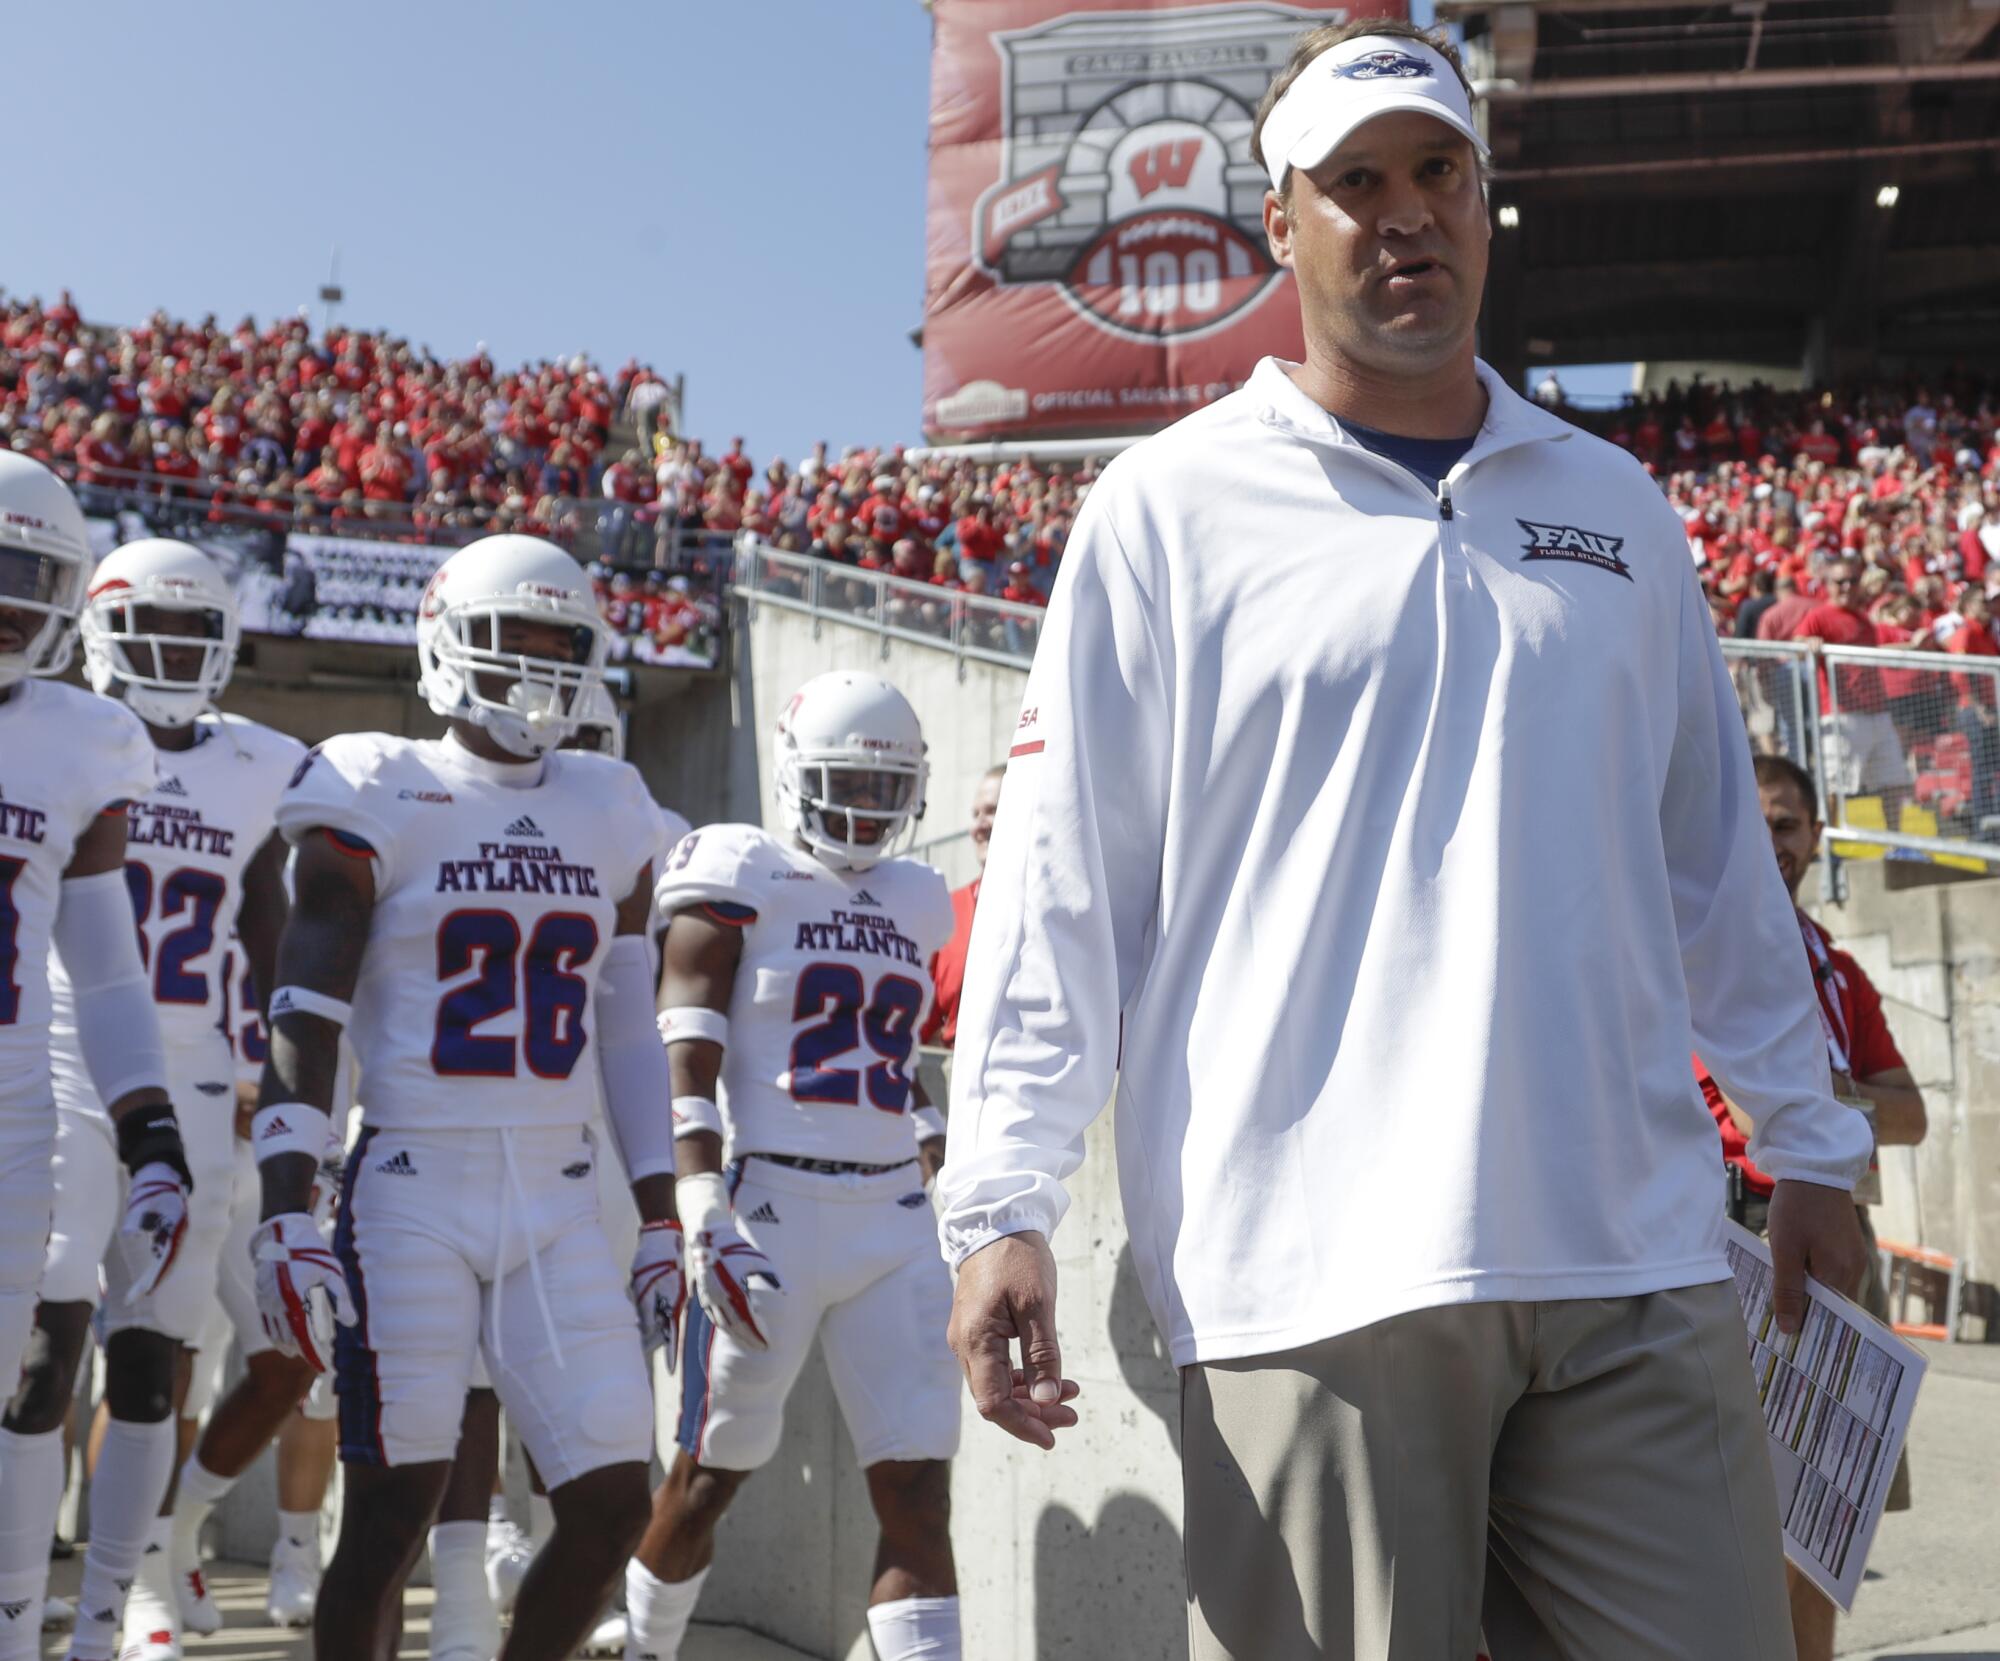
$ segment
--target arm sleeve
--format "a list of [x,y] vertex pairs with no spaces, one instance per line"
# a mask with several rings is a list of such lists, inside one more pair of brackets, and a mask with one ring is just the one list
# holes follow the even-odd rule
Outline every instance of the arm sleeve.
[[1081,1162],[1084,1133],[1109,1096],[1116,1069],[1121,1012],[1134,991],[1155,920],[1173,739],[1162,593],[1147,593],[1114,529],[1100,481],[1069,545],[1029,681],[973,925],[959,1010],[951,1098],[952,1147],[938,1185],[943,1253],[954,1264],[998,1236],[1025,1231],[1053,1232],[1068,1206],[1064,1180]]
[[1834,1102],[1824,1034],[1794,911],[1775,864],[1762,818],[1740,711],[1692,569],[1683,579],[1679,632],[1678,723],[1661,804],[1661,830],[1696,1049],[1716,1080],[1756,1123],[1748,1154],[1773,1180],[1797,1179],[1850,1189],[1868,1163],[1872,1146],[1866,1119]]
[[165,1055],[149,981],[139,955],[130,894],[122,870],[63,881],[53,940],[74,991],[79,1049],[98,1095],[106,1108],[135,1089],[166,1087]]
[[595,986],[598,1055],[608,1124],[631,1183],[651,1175],[672,1173],[675,1167],[671,1107],[672,1091],[666,1049],[654,1024],[651,957],[645,939],[634,934],[614,938]]

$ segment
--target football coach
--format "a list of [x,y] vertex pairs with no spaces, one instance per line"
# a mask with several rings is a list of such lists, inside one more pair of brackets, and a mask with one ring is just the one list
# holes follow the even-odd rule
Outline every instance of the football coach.
[[1271,175],[1264,220],[1272,256],[1296,275],[1306,361],[1262,360],[1242,389],[1124,452],[1093,488],[1068,544],[1022,710],[968,958],[939,1213],[958,1279],[951,1337],[982,1415],[1043,1449],[1078,1418],[1062,1373],[1052,1236],[1090,1123],[1114,1087],[1119,1180],[1138,1277],[1182,1377],[1190,1646],[1196,1659],[1466,1661],[1485,1629],[1495,1661],[1789,1661],[1792,1652],[1774,1487],[1721,1236],[1725,1182],[1689,1050],[1756,1122],[1752,1157],[1776,1182],[1768,1219],[1783,1322],[1797,1326],[1805,1271],[1846,1290],[1863,1264],[1850,1187],[1870,1154],[1866,1121],[1838,1104],[1790,901],[1771,859],[1742,722],[1677,518],[1633,459],[1528,403],[1474,355],[1490,228],[1467,84],[1443,40],[1377,20],[1307,33],[1260,106],[1252,152]]

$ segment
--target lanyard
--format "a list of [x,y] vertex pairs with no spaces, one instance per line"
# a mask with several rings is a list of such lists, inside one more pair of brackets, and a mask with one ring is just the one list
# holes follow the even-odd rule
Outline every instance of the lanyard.
[[1825,939],[1818,927],[1802,912],[1797,912],[1799,925],[1813,975],[1821,1023],[1827,1045],[1830,1064],[1837,1073],[1851,1073],[1849,1051],[1850,1036],[1840,996],[1844,981],[1832,964]]

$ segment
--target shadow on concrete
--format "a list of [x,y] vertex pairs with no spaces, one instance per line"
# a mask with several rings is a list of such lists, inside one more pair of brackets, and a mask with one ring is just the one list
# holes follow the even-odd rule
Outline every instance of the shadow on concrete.
[[1140,1288],[1130,1243],[1121,1244],[1108,1305],[1107,1334],[1123,1380],[1136,1396],[1163,1421],[1177,1458],[1181,1450],[1181,1426],[1178,1405],[1180,1381]]
[[1177,1524],[1149,1499],[1137,1494],[1115,1494],[1103,1504],[1092,1526],[1063,1504],[1045,1508],[1037,1523],[1034,1555],[1037,1661],[1171,1661],[1186,1654],[1184,1600],[1171,1594],[1180,1580],[1181,1542]]

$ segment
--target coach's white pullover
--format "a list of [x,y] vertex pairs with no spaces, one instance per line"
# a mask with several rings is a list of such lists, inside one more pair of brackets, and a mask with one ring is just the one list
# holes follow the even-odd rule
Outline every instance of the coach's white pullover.
[[1635,461],[1521,399],[1481,364],[1491,408],[1475,443],[1438,491],[1357,443],[1267,359],[1244,389],[1129,450],[1095,484],[1068,544],[1026,694],[972,935],[958,1026],[948,1160],[939,1182],[945,1255],[955,1263],[1000,1233],[1057,1227],[1085,1132],[1116,1081],[1119,1175],[1137,1271],[1176,1363],[1278,1352],[1416,1308],[1457,1301],[1623,1296],[1726,1278],[1720,1141],[1691,1076],[1690,1045],[1758,1124],[1750,1152],[1769,1174],[1850,1188],[1870,1152],[1866,1121],[1832,1099],[1827,1053],[1792,911],[1763,825],[1741,718],[1677,519]]

